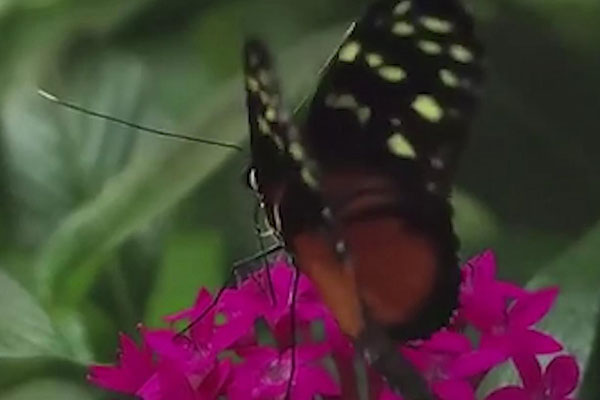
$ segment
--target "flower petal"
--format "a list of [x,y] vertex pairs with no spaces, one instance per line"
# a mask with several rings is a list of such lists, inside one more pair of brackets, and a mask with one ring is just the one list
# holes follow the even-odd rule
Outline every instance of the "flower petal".
[[558,287],[550,287],[542,289],[523,297],[519,298],[509,310],[509,327],[522,327],[524,328],[532,325],[542,319],[547,314],[554,302],[558,294]]
[[163,400],[161,392],[160,383],[157,372],[151,377],[146,381],[146,383],[134,394],[139,397],[143,400]]
[[146,341],[140,349],[133,340],[126,335],[120,334],[120,348],[118,365],[114,366],[106,366],[98,365],[89,367],[89,380],[99,386],[120,392],[129,394],[133,394],[152,376],[156,369],[153,363],[150,349],[146,345]]
[[[326,356],[330,349],[329,343],[323,342],[321,343],[307,344],[296,347],[298,361],[306,363],[312,361],[316,361]],[[285,353],[288,353],[291,355],[291,351]]]
[[496,272],[496,260],[495,255],[493,251],[488,249],[476,256],[467,262],[474,266],[474,271],[476,275],[475,284],[486,283],[491,282],[495,280]]
[[207,375],[197,389],[197,399],[217,399],[222,390],[226,381],[230,375],[232,370],[232,363],[228,360],[224,360]]
[[520,355],[513,357],[513,361],[518,371],[524,386],[529,392],[534,392],[542,390],[542,370],[539,362],[534,354],[527,354],[525,355]]
[[[316,395],[327,396],[339,396],[340,392],[339,386],[324,368],[314,367],[303,367],[298,371],[298,375],[296,378],[297,383],[295,386],[294,394],[297,390],[310,395],[307,399],[312,400]],[[297,398],[296,396],[292,396],[293,400]],[[300,396],[301,399],[304,396]]]
[[525,289],[515,284],[509,282],[501,281],[497,281],[496,284],[499,289],[505,297],[509,298],[516,299],[520,298],[529,294]]
[[161,393],[163,399],[191,400],[195,400],[195,394],[186,376],[177,368],[177,364],[163,359],[158,371],[158,379],[160,383]]
[[513,354],[548,354],[560,351],[564,348],[556,339],[549,335],[532,329],[528,329],[514,334],[512,339],[513,341]]
[[485,400],[531,400],[529,395],[523,388],[516,386],[508,386],[497,390],[488,395]]
[[565,355],[561,355],[554,358],[547,367],[544,376],[544,383],[546,388],[549,389],[552,399],[561,399],[575,390],[579,379],[579,368],[574,357]]
[[501,363],[506,359],[506,355],[502,351],[495,349],[483,349],[462,354],[457,359],[452,362],[448,368],[448,375],[455,378],[460,378],[469,377],[488,370]]
[[452,353],[461,353],[470,351],[472,347],[469,339],[464,335],[460,333],[448,331],[440,331],[434,334],[433,334],[431,338],[423,343],[422,348],[433,351],[438,351]]
[[128,374],[124,374],[122,370],[115,366],[94,365],[94,366],[89,367],[88,380],[98,386],[107,389],[128,394],[134,394],[139,388],[138,383],[133,380],[129,379]]
[[434,383],[433,388],[434,393],[438,396],[440,400],[475,400],[475,394],[473,389],[470,384],[465,381],[459,380],[447,380]]
[[480,287],[470,295],[461,297],[461,307],[460,312],[467,321],[481,331],[490,331],[493,327],[504,324],[505,300],[496,285],[488,285]]

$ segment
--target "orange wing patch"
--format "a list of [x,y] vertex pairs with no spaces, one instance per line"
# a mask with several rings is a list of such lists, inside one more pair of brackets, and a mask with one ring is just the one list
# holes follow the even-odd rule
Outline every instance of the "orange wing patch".
[[329,241],[319,233],[313,231],[298,234],[292,240],[296,263],[317,288],[323,300],[332,312],[340,325],[342,331],[352,337],[357,338],[363,327],[362,315],[356,287],[355,271],[339,262]]
[[[356,338],[364,326],[362,313],[365,309],[374,321],[384,326],[391,326],[410,323],[417,315],[433,293],[438,271],[438,261],[434,245],[428,237],[412,229],[399,217],[392,214],[362,218],[356,216],[384,206],[393,206],[397,196],[397,189],[390,179],[379,175],[349,171],[338,171],[324,177],[324,191],[326,199],[332,192],[338,196],[334,201],[343,205],[337,217],[341,236],[345,240],[350,259],[350,265],[345,265],[336,257],[331,238],[315,230],[303,232],[294,236],[291,242],[297,264],[316,286],[324,301],[333,313],[345,333]],[[353,194],[366,189],[370,191],[353,196]]]
[[371,316],[375,321],[384,325],[395,325],[409,322],[418,313],[425,302],[431,295],[435,284],[437,265],[434,249],[428,239],[407,228],[401,219],[395,216],[354,222],[345,227],[343,231],[355,267],[359,293]]

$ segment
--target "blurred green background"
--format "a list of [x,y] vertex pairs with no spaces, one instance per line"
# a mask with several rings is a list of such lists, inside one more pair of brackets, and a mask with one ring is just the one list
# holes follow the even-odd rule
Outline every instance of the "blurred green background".
[[[314,87],[316,71],[333,50],[350,20],[359,13],[366,0],[168,0],[0,0],[0,400],[114,398],[85,384],[86,364],[114,360],[118,331],[134,333],[137,322],[159,327],[161,316],[191,304],[199,286],[218,286],[232,262],[257,250],[252,224],[253,197],[242,183],[247,154],[151,136],[57,107],[35,95],[38,86],[84,106],[146,125],[240,143],[247,147],[247,131],[240,71],[240,48],[245,33],[262,36],[276,52],[288,103],[295,104]],[[600,134],[598,126],[600,103],[600,3],[596,0],[481,0],[471,1],[488,55],[488,80],[484,103],[457,180],[456,221],[465,257],[490,246],[497,252],[501,276],[532,287],[559,283],[562,291],[557,305],[543,327],[559,337],[579,359],[586,379],[579,396],[583,399],[600,399],[600,346],[598,313],[600,302]]]

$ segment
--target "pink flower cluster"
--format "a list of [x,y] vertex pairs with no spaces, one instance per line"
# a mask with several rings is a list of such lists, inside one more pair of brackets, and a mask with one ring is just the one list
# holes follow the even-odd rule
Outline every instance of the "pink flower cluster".
[[[89,377],[96,385],[118,392],[135,395],[145,400],[189,400],[216,399],[223,395],[232,400],[263,399],[284,399],[292,369],[292,350],[296,356],[295,372],[291,382],[291,399],[309,400],[318,395],[328,399],[357,399],[356,379],[352,361],[354,354],[353,343],[344,336],[306,277],[300,277],[294,314],[298,343],[292,348],[290,327],[293,271],[285,262],[277,262],[271,269],[275,295],[274,302],[259,279],[247,279],[239,288],[225,290],[216,305],[198,322],[193,325],[186,336],[178,336],[174,329],[154,330],[140,327],[141,346],[122,334],[119,361],[115,366],[91,366]],[[560,353],[563,347],[556,339],[532,327],[549,311],[558,293],[555,287],[531,291],[497,280],[494,256],[489,250],[463,266],[459,309],[450,327],[433,334],[430,339],[399,346],[399,350],[422,374],[439,400],[474,400],[478,384],[492,368],[509,361],[515,364],[523,385],[501,387],[487,395],[485,400],[569,400],[579,381],[579,369],[574,357]],[[170,323],[192,321],[204,312],[212,301],[211,293],[202,288],[193,307],[165,318]],[[402,399],[387,388],[383,380],[372,371],[368,371],[371,398],[381,400]],[[324,364],[325,359],[333,359],[339,379],[335,378]],[[538,358],[539,354],[555,356],[543,370]],[[325,331],[315,335],[315,321],[320,321]],[[464,334],[465,330],[477,333],[474,341]]]

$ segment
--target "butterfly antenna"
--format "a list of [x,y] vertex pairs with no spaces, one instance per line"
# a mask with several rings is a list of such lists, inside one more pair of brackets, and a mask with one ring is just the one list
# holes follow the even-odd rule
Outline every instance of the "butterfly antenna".
[[135,129],[155,134],[161,136],[205,144],[242,151],[241,147],[235,144],[209,139],[200,138],[161,130],[141,125],[106,114],[85,108],[79,105],[63,100],[52,94],[39,88],[38,90],[38,94],[45,99],[57,104],[88,115],[106,120]]

